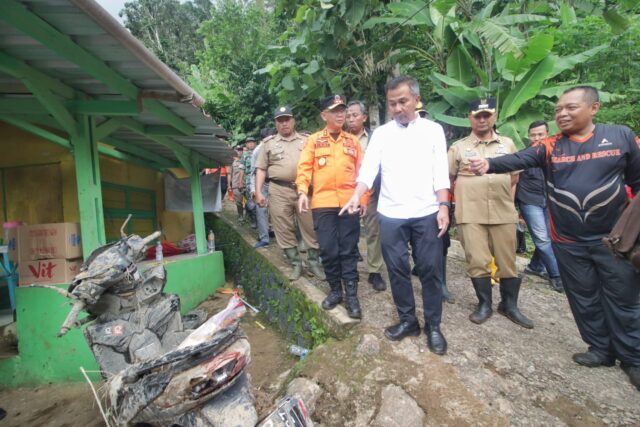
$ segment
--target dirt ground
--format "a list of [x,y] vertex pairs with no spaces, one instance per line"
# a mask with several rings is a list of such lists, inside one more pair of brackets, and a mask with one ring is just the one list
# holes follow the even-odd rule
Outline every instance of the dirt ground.
[[[456,298],[455,304],[444,304],[442,329],[449,342],[448,354],[440,358],[427,351],[424,335],[392,343],[384,338],[382,329],[398,321],[390,291],[376,292],[366,282],[367,272],[365,263],[359,263],[361,281],[359,293],[364,315],[362,321],[344,341],[331,340],[319,347],[291,370],[297,360],[287,353],[287,344],[260,316],[246,315],[242,323],[252,345],[252,364],[250,370],[259,415],[264,417],[282,391],[285,381],[297,375],[312,379],[320,385],[322,392],[315,405],[314,422],[320,426],[368,426],[375,422],[382,399],[382,389],[391,383],[401,387],[426,414],[425,426],[499,425],[640,426],[640,393],[632,387],[619,367],[589,369],[572,363],[571,354],[587,349],[579,335],[564,295],[554,292],[547,283],[539,280],[525,279],[520,296],[520,309],[535,322],[535,329],[523,329],[497,313],[483,325],[472,324],[467,318],[477,301],[461,260],[448,258],[447,281]],[[55,426],[94,426],[102,425],[86,384],[41,386],[37,388],[0,391],[0,404],[10,413],[0,426],[50,425]],[[373,335],[380,351],[373,355],[364,355],[356,350],[364,335]],[[225,304],[225,299],[213,296],[201,306],[214,312]],[[420,301],[418,279],[413,277],[416,299]],[[328,284],[314,280],[319,288],[328,293]],[[500,294],[494,289],[494,311]],[[366,248],[361,240],[361,252],[366,258]],[[273,243],[267,250],[281,252]],[[418,315],[422,317],[421,304],[417,303]],[[258,327],[256,320],[267,328]]]
[[[99,410],[93,399],[92,393],[87,383],[57,384],[45,385],[33,388],[22,388],[10,390],[0,390],[0,406],[8,412],[7,418],[0,421],[0,426],[14,426],[93,427],[104,426]],[[241,326],[251,344],[251,353],[252,361],[248,369],[250,375],[259,418],[263,418],[274,409],[273,405],[287,374],[298,360],[287,352],[287,344],[277,332],[260,316],[249,311],[241,320]],[[229,296],[216,294],[202,303],[199,307],[213,314],[224,308]],[[103,383],[95,385],[99,389]]]

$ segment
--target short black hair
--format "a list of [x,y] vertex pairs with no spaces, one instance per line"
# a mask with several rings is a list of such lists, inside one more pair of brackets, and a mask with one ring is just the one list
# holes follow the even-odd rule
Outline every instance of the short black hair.
[[533,122],[529,125],[528,130],[530,130],[537,127],[544,126],[547,131],[549,131],[549,127],[546,121],[542,120],[538,120]]
[[268,127],[266,128],[261,129],[260,134],[260,138],[261,140],[276,133],[275,129]]
[[420,90],[418,81],[414,77],[407,75],[401,75],[388,81],[385,86],[385,93],[387,93],[391,90],[398,88],[401,84],[406,84],[409,86],[411,94],[415,96],[420,96]]
[[563,95],[577,90],[581,90],[584,92],[584,96],[585,100],[591,104],[599,102],[599,95],[598,91],[595,87],[587,85],[579,85],[568,89],[563,92]]

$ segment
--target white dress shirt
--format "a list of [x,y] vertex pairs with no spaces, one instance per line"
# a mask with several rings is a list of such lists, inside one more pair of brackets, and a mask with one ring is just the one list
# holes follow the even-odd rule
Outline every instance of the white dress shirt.
[[377,128],[371,136],[357,180],[371,188],[378,171],[381,171],[381,189],[378,205],[378,212],[387,217],[399,219],[420,218],[437,212],[439,208],[436,191],[450,188],[449,180],[447,148],[443,129],[440,125],[430,120],[418,117],[405,127],[393,120]]

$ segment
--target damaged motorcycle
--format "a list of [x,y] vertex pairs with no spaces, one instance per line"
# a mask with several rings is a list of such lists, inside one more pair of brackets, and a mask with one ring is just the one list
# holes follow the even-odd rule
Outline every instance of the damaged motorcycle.
[[[129,426],[141,425],[197,427],[202,426],[255,426],[258,421],[249,380],[245,371],[251,360],[249,342],[239,326],[239,319],[247,310],[238,295],[232,296],[226,308],[205,322],[207,313],[197,310],[182,316],[180,312],[180,298],[174,294],[165,294],[166,272],[163,264],[152,264],[145,270],[138,269],[138,264],[144,257],[148,244],[161,236],[158,231],[145,238],[123,233],[130,216],[121,227],[121,240],[95,249],[85,261],[67,291],[52,286],[40,285],[60,293],[72,301],[72,307],[58,334],[62,337],[72,328],[88,323],[84,335],[106,380],[106,421],[108,425]],[[84,310],[89,316],[79,317]]]

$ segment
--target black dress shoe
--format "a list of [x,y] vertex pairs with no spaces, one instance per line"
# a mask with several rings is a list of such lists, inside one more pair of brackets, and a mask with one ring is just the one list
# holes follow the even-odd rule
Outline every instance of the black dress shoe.
[[626,363],[621,363],[621,367],[624,372],[628,375],[631,383],[633,385],[640,391],[640,366],[633,366],[625,364]]
[[413,323],[404,322],[391,326],[385,329],[384,334],[387,338],[393,341],[399,341],[408,336],[420,336],[420,326],[417,321]]
[[590,367],[594,367],[605,366],[609,367],[615,365],[615,359],[602,356],[592,351],[588,351],[583,353],[577,353],[572,356],[573,361],[583,366]]
[[386,284],[380,273],[370,273],[368,277],[368,281],[372,286],[374,290],[379,291],[384,291],[386,288]]
[[447,350],[447,342],[444,336],[440,330],[439,326],[429,326],[425,331],[427,335],[427,345],[430,351],[438,355],[444,355]]

